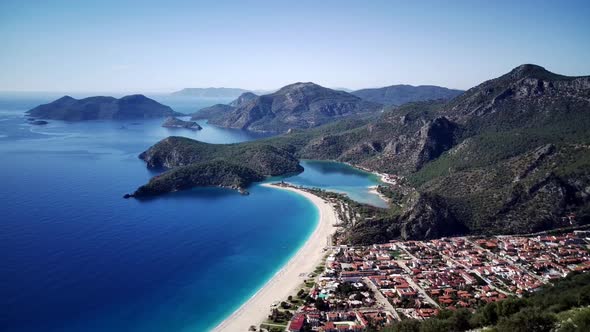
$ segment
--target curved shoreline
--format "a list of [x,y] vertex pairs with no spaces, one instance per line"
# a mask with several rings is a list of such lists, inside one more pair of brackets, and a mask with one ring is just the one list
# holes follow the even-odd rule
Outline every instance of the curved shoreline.
[[[324,256],[323,249],[326,245],[328,236],[332,235],[335,230],[334,224],[337,224],[338,220],[332,206],[321,198],[305,191],[290,187],[282,187],[269,184],[260,184],[264,186],[294,192],[303,196],[318,207],[319,219],[316,227],[305,243],[289,261],[257,292],[231,315],[211,331],[220,332],[236,332],[247,331],[251,325],[258,327],[269,315],[271,306],[274,302],[284,300],[303,283],[309,273],[313,272]],[[301,278],[300,274],[306,275]]]

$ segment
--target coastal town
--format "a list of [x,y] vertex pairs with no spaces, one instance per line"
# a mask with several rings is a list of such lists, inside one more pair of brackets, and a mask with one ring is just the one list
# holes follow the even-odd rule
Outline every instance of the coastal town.
[[325,260],[314,272],[308,275],[299,291],[283,301],[274,304],[267,320],[260,326],[263,331],[290,331],[351,332],[375,330],[401,319],[427,319],[438,314],[440,310],[474,309],[479,306],[535,291],[545,284],[563,277],[572,272],[590,270],[590,232],[574,231],[565,234],[532,236],[456,237],[425,241],[391,241],[387,243],[368,246],[334,246],[325,248]]

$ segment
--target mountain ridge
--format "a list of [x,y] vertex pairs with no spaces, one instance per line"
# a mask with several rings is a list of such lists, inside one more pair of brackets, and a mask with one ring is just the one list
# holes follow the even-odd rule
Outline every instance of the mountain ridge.
[[[497,78],[486,81],[450,101],[416,102],[385,111],[377,117],[360,119],[350,118],[305,130],[294,131],[276,137],[235,145],[241,147],[271,145],[295,158],[329,160],[344,162],[367,170],[396,175],[400,179],[396,184],[385,186],[394,204],[387,213],[376,211],[366,216],[371,222],[361,220],[349,228],[345,235],[350,243],[367,243],[378,233],[383,240],[398,237],[413,239],[460,234],[496,234],[506,232],[529,232],[560,227],[570,223],[581,224],[590,222],[590,132],[590,76],[568,77],[551,73],[537,66],[524,65]],[[176,149],[176,156],[184,153]]]
[[228,104],[217,104],[207,107],[199,109],[197,112],[191,114],[191,120],[206,119],[215,121],[215,119],[223,117],[225,114],[235,110],[238,107],[246,104],[250,102],[259,96],[251,92],[244,92],[235,99]]
[[180,90],[172,92],[170,95],[175,96],[186,96],[206,98],[237,98],[239,95],[249,91],[249,90],[238,88],[212,87],[206,88],[184,88]]
[[285,86],[271,94],[259,96],[247,103],[239,106],[233,110],[213,119],[212,123],[223,127],[265,132],[286,132],[290,129],[299,129],[315,127],[337,119],[349,116],[366,114],[376,112],[381,109],[380,105],[364,101],[357,97],[346,92],[329,89],[311,82],[298,82]]
[[433,100],[449,100],[456,97],[464,92],[463,90],[451,89],[443,87],[431,85],[420,85],[416,86],[404,84],[400,84],[377,88],[372,88],[356,90],[350,93],[368,101],[386,105],[399,106],[411,102],[415,102]]

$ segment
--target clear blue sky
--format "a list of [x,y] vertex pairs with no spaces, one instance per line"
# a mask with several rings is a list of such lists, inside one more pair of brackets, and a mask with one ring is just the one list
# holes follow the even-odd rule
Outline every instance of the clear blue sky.
[[464,89],[501,74],[522,63],[535,63],[555,72],[568,75],[590,75],[590,1],[403,1],[309,1],[303,0],[277,1],[148,1],[103,0],[99,1],[54,1],[0,0],[0,90],[73,91],[116,91],[135,92],[168,91],[186,87],[222,86],[255,89],[272,89],[297,81],[311,81],[331,87],[363,88],[403,83],[412,84],[432,84]]

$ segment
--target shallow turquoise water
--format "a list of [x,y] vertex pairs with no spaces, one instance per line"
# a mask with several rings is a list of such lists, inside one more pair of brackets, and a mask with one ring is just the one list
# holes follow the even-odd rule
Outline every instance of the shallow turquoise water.
[[[294,193],[253,185],[250,196],[242,196],[232,191],[214,188],[198,189],[176,193],[145,201],[125,200],[120,197],[154,176],[136,156],[160,139],[172,135],[180,135],[215,143],[239,142],[259,137],[247,132],[221,129],[202,123],[203,131],[171,130],[159,127],[161,120],[113,122],[97,121],[78,123],[51,122],[48,126],[31,127],[22,119],[24,110],[50,100],[55,96],[22,95],[16,96],[0,95],[0,262],[0,331],[205,331],[214,326],[249,298],[296,252],[317,224],[317,210],[309,201]],[[287,180],[335,189],[348,189],[353,197],[374,180],[369,175],[350,170],[346,165],[304,162],[305,172]],[[214,101],[167,100],[167,104],[182,112],[192,111],[193,104],[203,106]]]
[[317,187],[331,191],[343,193],[347,194],[352,199],[364,203],[373,205],[379,207],[387,207],[387,203],[377,195],[369,192],[369,187],[380,184],[378,176],[352,167],[344,164],[324,161],[304,160],[301,163],[305,170],[304,172],[292,177],[286,178],[285,181],[298,185],[308,187]]

